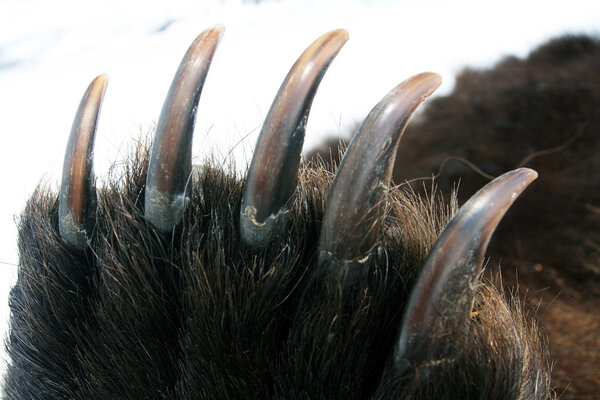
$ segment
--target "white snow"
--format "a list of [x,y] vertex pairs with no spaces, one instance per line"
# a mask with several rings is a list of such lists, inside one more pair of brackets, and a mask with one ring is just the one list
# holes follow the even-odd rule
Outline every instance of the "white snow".
[[201,30],[220,22],[227,28],[210,70],[199,107],[193,151],[196,158],[214,149],[224,156],[230,151],[243,166],[252,151],[263,119],[284,76],[300,53],[321,34],[341,26],[349,31],[351,37],[327,73],[317,93],[307,127],[305,150],[315,146],[326,135],[346,134],[388,90],[412,74],[428,70],[440,73],[445,80],[438,93],[447,93],[452,89],[454,76],[463,66],[488,67],[505,55],[525,56],[529,50],[550,37],[566,33],[597,33],[600,26],[600,4],[597,0],[545,1],[506,0],[501,2],[425,0],[385,1],[349,0],[268,0],[259,4],[214,0],[134,1],[112,0],[97,2],[77,0],[2,0],[0,6],[0,168],[4,192],[0,200],[0,328],[6,332],[8,290],[15,280],[17,259],[15,218],[40,179],[58,186],[66,142],[76,108],[87,85],[97,75],[106,71],[111,78],[102,110],[96,140],[95,168],[98,176],[105,174],[111,162],[122,157],[133,138],[150,129],[157,119],[172,77],[187,47]]

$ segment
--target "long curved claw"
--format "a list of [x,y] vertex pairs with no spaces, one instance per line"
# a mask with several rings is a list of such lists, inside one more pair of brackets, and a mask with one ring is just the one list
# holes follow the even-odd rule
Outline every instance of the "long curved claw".
[[108,76],[103,74],[95,78],[88,87],[81,101],[73,123],[64,160],[62,180],[59,198],[59,211],[58,226],[61,239],[74,248],[82,251],[86,249],[90,231],[95,218],[96,204],[95,178],[93,172],[93,147],[99,113],[104,95],[108,82]]
[[334,274],[340,273],[353,264],[365,258],[372,251],[379,241],[381,220],[398,144],[409,119],[418,106],[441,84],[441,77],[434,73],[423,73],[414,76],[399,84],[380,101],[369,114],[351,141],[334,180],[327,202],[327,207],[323,220],[319,249],[319,261],[321,265],[328,264]]
[[181,221],[186,203],[188,182],[191,172],[191,147],[197,106],[205,78],[217,46],[224,31],[223,26],[216,26],[201,33],[192,44],[186,53],[176,73],[161,112],[153,144],[146,183],[145,204],[145,218],[160,231],[167,232],[171,230]]
[[323,35],[308,47],[295,63],[286,77],[277,94],[261,131],[248,174],[241,206],[240,224],[241,236],[245,243],[254,247],[263,245],[282,229],[286,212],[283,208],[292,195],[296,187],[300,155],[304,139],[305,128],[312,101],[322,77],[330,64],[348,38],[348,34],[345,30],[339,29]]
[[474,292],[481,268],[481,264],[490,239],[495,229],[510,206],[528,185],[537,178],[537,173],[531,169],[521,168],[504,174],[489,183],[472,196],[470,200],[462,206],[440,235],[429,254],[412,292],[404,314],[399,337],[394,354],[394,363],[400,365],[416,341],[429,341],[443,332],[456,332],[468,317],[474,297]]

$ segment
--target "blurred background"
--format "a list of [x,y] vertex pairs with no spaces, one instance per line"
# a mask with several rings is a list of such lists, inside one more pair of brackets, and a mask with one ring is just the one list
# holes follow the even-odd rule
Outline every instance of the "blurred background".
[[600,2],[591,0],[553,1],[528,1],[506,0],[502,2],[422,0],[389,1],[347,0],[270,0],[246,2],[233,0],[116,1],[92,2],[77,0],[0,0],[0,174],[4,188],[0,203],[0,331],[6,332],[9,313],[6,300],[15,278],[18,259],[16,240],[18,215],[36,185],[42,182],[58,188],[66,143],[76,108],[88,83],[99,73],[108,73],[110,81],[102,109],[96,138],[95,169],[100,181],[114,162],[124,158],[135,139],[153,129],[176,67],[192,40],[204,29],[217,23],[227,27],[205,84],[198,111],[193,151],[197,163],[208,153],[234,158],[240,171],[245,168],[265,116],[284,76],[300,53],[318,36],[337,27],[349,30],[350,39],[331,66],[316,95],[307,128],[305,152],[319,145],[327,137],[345,137],[387,91],[409,76],[426,70],[440,73],[445,80],[436,96],[449,94],[454,86],[454,78],[464,67],[489,68],[506,55],[525,57],[532,49],[550,38],[566,34],[600,34]]

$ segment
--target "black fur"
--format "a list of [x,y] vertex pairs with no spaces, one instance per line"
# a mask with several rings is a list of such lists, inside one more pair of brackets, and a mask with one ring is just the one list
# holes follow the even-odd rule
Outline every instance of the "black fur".
[[423,198],[396,187],[390,191],[379,252],[365,264],[366,275],[353,285],[316,279],[319,275],[316,252],[324,206],[332,176],[319,164],[304,165],[290,208],[290,221],[283,235],[269,245],[257,250],[244,247],[238,233],[243,180],[210,162],[193,169],[190,202],[181,225],[167,238],[156,232],[144,219],[144,197],[149,147],[142,142],[125,165],[125,172],[115,172],[99,192],[96,221],[87,252],[79,253],[61,242],[57,228],[58,194],[40,186],[29,201],[19,221],[19,277],[10,297],[11,319],[7,348],[11,359],[5,381],[4,392],[7,399],[247,399],[251,398],[310,399],[547,399],[552,397],[545,339],[516,300],[502,296],[488,281],[479,284],[471,318],[461,332],[447,332],[411,350],[421,361],[399,371],[388,366],[407,298],[431,245],[456,209],[454,196],[446,204],[438,194]]
[[181,227],[168,239],[161,238],[143,219],[143,205],[147,148],[142,144],[123,176],[114,176],[98,194],[98,217],[89,252],[81,256],[67,249],[57,236],[57,195],[39,187],[28,203],[19,223],[20,268],[18,282],[10,296],[12,315],[8,349],[11,359],[4,387],[9,399],[278,398],[416,398],[543,399],[551,397],[545,346],[535,326],[512,300],[504,299],[490,284],[481,283],[468,331],[443,349],[417,349],[432,355],[402,376],[391,376],[375,394],[397,333],[404,302],[427,251],[454,208],[444,205],[439,198],[421,199],[395,188],[391,193],[382,253],[369,267],[369,276],[356,287],[343,289],[337,285],[317,287],[307,285],[315,271],[315,248],[330,176],[314,165],[304,168],[291,210],[292,219],[285,236],[258,252],[244,248],[237,233],[242,181],[217,168],[206,165],[195,170],[191,203]]

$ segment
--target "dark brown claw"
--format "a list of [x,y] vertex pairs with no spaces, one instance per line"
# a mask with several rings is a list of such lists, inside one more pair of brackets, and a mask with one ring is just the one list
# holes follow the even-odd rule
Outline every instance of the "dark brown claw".
[[528,185],[537,178],[537,173],[531,169],[521,168],[504,174],[494,180],[481,189],[466,203],[462,206],[440,235],[430,252],[414,287],[403,317],[400,334],[394,355],[395,364],[401,364],[415,341],[432,339],[441,336],[441,331],[450,332],[459,332],[470,313],[474,296],[474,290],[478,281],[482,262],[489,241],[495,229],[510,206]]
[[220,26],[216,26],[201,33],[192,44],[185,55],[176,73],[161,112],[153,144],[146,183],[145,204],[145,218],[160,231],[167,232],[171,230],[181,221],[186,204],[191,168],[191,147],[197,106],[205,78],[217,46],[225,28]]
[[311,105],[318,86],[325,72],[332,61],[348,38],[347,31],[339,29],[323,35],[308,47],[295,63],[280,87],[262,128],[248,174],[241,206],[240,224],[241,236],[245,243],[254,247],[264,245],[283,228],[285,218],[281,217],[288,212],[284,208],[296,188],[301,149],[303,144],[306,124]]
[[93,172],[93,147],[97,123],[103,98],[108,82],[108,76],[103,74],[95,78],[88,87],[81,101],[73,123],[65,155],[59,201],[59,211],[58,226],[61,239],[74,248],[82,251],[86,249],[89,236],[95,218],[96,204],[95,180]]
[[331,188],[323,221],[319,249],[319,260],[322,265],[328,264],[334,273],[342,272],[349,263],[360,263],[376,246],[379,240],[383,210],[398,145],[404,130],[411,116],[416,109],[441,83],[441,77],[434,73],[423,73],[414,76],[401,83],[390,92],[374,107],[352,139],[342,161]]

